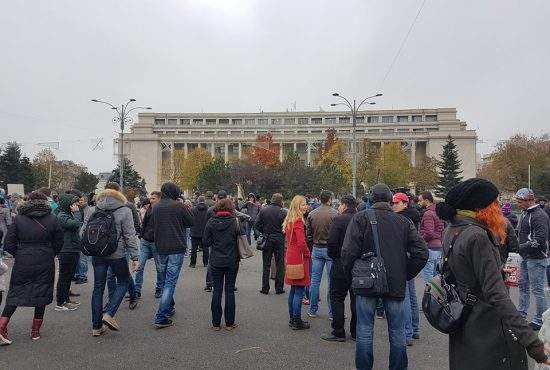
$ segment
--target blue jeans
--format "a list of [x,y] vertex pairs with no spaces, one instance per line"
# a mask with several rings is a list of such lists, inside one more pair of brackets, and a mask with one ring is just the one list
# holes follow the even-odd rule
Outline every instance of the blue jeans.
[[252,233],[254,234],[254,238],[257,239],[258,235],[256,229],[254,229],[253,224],[253,222],[247,222],[245,223],[246,227],[245,234],[247,237],[249,244],[251,244],[251,237]]
[[441,259],[442,253],[441,249],[429,249],[429,255],[428,260],[425,266],[422,270],[422,274],[423,278],[426,283],[430,282],[437,272],[437,267]]
[[[377,297],[372,297],[356,296],[357,322],[357,335],[355,361],[356,369],[361,370],[372,369],[374,364],[373,345],[374,322]],[[387,320],[390,346],[389,363],[389,369],[400,370],[407,369],[408,362],[404,329],[405,313],[403,300],[387,298],[382,298]]]
[[292,285],[290,291],[289,295],[288,300],[289,315],[290,319],[301,319],[301,314],[302,300],[304,296],[305,290],[305,286],[300,286]]
[[542,326],[542,314],[547,310],[547,302],[545,294],[546,270],[550,259],[523,259],[521,263],[520,273],[518,282],[519,288],[519,299],[518,310],[524,319],[527,317],[527,313],[530,305],[530,288],[535,298],[536,308],[536,312],[532,322]]
[[[109,299],[111,299],[117,286],[117,281],[116,274],[114,274],[111,268],[109,268],[107,274],[107,283],[108,293]],[[136,296],[136,289],[134,280],[132,276],[130,274],[129,279],[128,292],[131,298]],[[126,259],[127,263],[129,263],[129,259],[127,256]]]
[[[212,326],[219,327],[221,323],[222,313],[225,317],[225,324],[229,327],[235,323],[235,313],[236,309],[235,296],[235,283],[237,276],[239,264],[233,266],[221,267],[210,266],[210,268],[213,280],[213,290],[211,303],[212,321]],[[222,308],[222,295],[225,289],[225,302],[224,311]]]
[[419,315],[415,284],[415,279],[410,279],[412,280],[407,281],[406,289],[406,293],[404,301],[405,311],[405,332],[407,340],[412,340],[413,335],[419,335]]
[[88,267],[88,256],[87,256],[82,253],[80,253],[79,259],[79,263],[77,267],[77,270],[74,277],[76,279],[83,279],[81,280],[87,279]]
[[330,318],[332,315],[332,311],[330,303],[330,273],[332,266],[332,260],[328,255],[327,248],[320,248],[314,245],[312,253],[312,267],[310,291],[310,305],[309,312],[315,314],[318,312],[319,291],[323,274],[323,270],[326,265],[326,279],[328,282],[327,296],[326,301],[328,305],[329,313]]
[[178,253],[180,254],[163,255],[159,255],[160,271],[164,278],[164,284],[163,293],[160,300],[158,310],[155,317],[155,323],[161,323],[167,320],[167,315],[175,309],[175,302],[173,298],[182,266],[184,261],[184,253]]
[[160,272],[160,263],[158,254],[156,252],[156,248],[154,243],[143,239],[141,241],[139,263],[140,267],[135,276],[135,289],[136,293],[141,293],[143,282],[144,268],[145,270],[146,263],[149,258],[154,258],[155,265],[156,271],[156,290],[162,290],[164,283],[163,276]]
[[[110,259],[95,257],[91,259],[94,271],[94,286],[91,303],[92,307],[92,321],[93,329],[100,329],[102,326],[102,319],[103,313],[106,313],[114,317],[121,303],[128,288],[130,274],[126,258],[114,259]],[[104,312],[103,312],[103,296],[106,283],[107,273],[108,270],[112,271],[116,279],[116,286]]]

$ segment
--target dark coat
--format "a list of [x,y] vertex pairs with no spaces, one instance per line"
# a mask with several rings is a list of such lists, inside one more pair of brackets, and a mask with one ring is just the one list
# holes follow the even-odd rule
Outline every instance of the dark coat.
[[34,307],[46,305],[52,302],[54,285],[55,269],[54,259],[63,246],[63,231],[60,227],[47,201],[30,201],[22,204],[18,209],[19,214],[15,218],[8,231],[5,241],[5,250],[15,257],[14,263],[11,275],[9,291],[7,296],[6,305]]
[[515,230],[517,227],[518,221],[518,217],[513,213],[511,212],[505,215],[505,216],[511,223]]
[[[520,247],[520,253],[523,258],[532,259],[545,259],[548,255],[548,247],[547,243],[549,235],[550,224],[550,220],[547,214],[542,210],[540,206],[536,206],[522,212],[518,225],[518,236]],[[529,234],[532,239],[536,239],[539,245],[538,248],[528,248],[522,249],[521,244],[526,243],[529,239]]]
[[345,279],[346,276],[343,269],[340,257],[341,257],[341,251],[348,225],[356,211],[356,209],[348,209],[342,214],[335,217],[330,227],[327,245],[327,252],[329,257],[333,259],[333,270],[332,275],[336,278]]
[[140,235],[141,226],[139,217],[139,213],[135,204],[129,201],[126,203],[126,207],[127,207],[131,210],[132,214],[133,221],[134,227],[136,231],[136,235]]
[[[388,203],[379,202],[373,205],[377,220],[381,254],[386,268],[389,291],[385,296],[402,300],[405,296],[406,281],[415,277],[422,269],[427,262],[429,253],[425,243],[419,235],[412,223],[404,217],[394,212]],[[341,254],[342,263],[347,277],[351,280],[351,271],[355,262],[364,253],[375,250],[370,222],[366,210],[356,213],[353,217],[348,227],[344,241]]]
[[284,237],[282,227],[283,222],[286,217],[287,211],[285,210],[279,205],[273,203],[261,209],[255,224],[255,229],[266,237],[266,246],[280,245],[284,245]]
[[204,232],[203,245],[206,248],[210,248],[209,264],[215,267],[226,267],[233,266],[239,263],[240,257],[238,250],[237,238],[240,233],[237,229],[237,220],[235,216],[228,213],[222,215],[218,214],[208,220],[206,224]]
[[193,218],[193,226],[191,229],[191,237],[196,238],[202,238],[203,236],[207,221],[208,206],[204,203],[199,203],[191,209],[191,213]]
[[400,214],[409,219],[414,225],[417,230],[419,230],[420,224],[422,217],[418,209],[414,207],[408,207],[403,210]]
[[140,235],[139,233],[140,238],[150,242],[154,242],[154,226],[152,220],[152,205],[148,205],[147,209],[143,217],[143,221],[140,230]]
[[165,255],[185,253],[187,247],[186,234],[185,228],[190,228],[193,224],[193,219],[189,210],[181,203],[171,198],[167,197],[163,195],[162,199],[153,208],[154,239],[158,254]]
[[80,253],[80,239],[79,232],[82,225],[82,220],[80,220],[80,212],[78,212],[76,216],[71,213],[70,206],[78,201],[78,197],[72,194],[65,193],[60,196],[59,212],[57,215],[57,220],[64,233],[64,241],[61,253]]
[[445,232],[443,242],[444,253],[447,252],[455,232],[464,229],[455,242],[449,264],[459,286],[470,290],[479,300],[474,306],[463,327],[449,337],[449,349],[450,369],[462,370],[511,369],[527,369],[528,365],[524,348],[529,347],[530,353],[542,361],[545,357],[542,344],[527,322],[522,318],[508,295],[501,274],[499,250],[495,242],[489,237],[489,233],[472,219],[457,220],[451,223]]

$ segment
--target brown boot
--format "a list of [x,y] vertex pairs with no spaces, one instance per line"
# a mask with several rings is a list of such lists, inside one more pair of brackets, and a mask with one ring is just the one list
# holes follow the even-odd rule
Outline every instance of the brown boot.
[[5,316],[1,316],[3,317],[0,317],[0,346],[6,345],[10,345],[12,342],[8,337],[8,333],[7,328],[10,318]]
[[31,332],[31,339],[33,340],[37,340],[41,338],[40,331],[43,321],[43,319],[33,319],[33,322]]

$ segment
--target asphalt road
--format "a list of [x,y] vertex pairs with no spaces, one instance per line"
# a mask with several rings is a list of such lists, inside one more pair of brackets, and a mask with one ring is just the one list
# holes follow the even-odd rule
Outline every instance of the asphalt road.
[[[47,307],[41,340],[34,342],[29,337],[33,308],[19,308],[10,322],[10,336],[14,343],[10,346],[0,347],[0,369],[154,369],[165,368],[212,369],[353,369],[355,344],[352,340],[345,343],[328,343],[319,339],[321,334],[330,330],[324,292],[320,306],[320,317],[310,320],[311,330],[294,332],[288,328],[287,295],[277,296],[271,293],[268,297],[259,293],[261,274],[261,257],[259,253],[252,258],[242,261],[237,281],[238,290],[236,298],[238,328],[232,332],[225,331],[215,332],[211,330],[210,298],[212,294],[203,291],[206,268],[190,269],[186,258],[175,297],[176,307],[175,326],[160,330],[152,328],[152,321],[158,302],[153,295],[155,274],[152,259],[147,265],[141,302],[135,310],[129,311],[127,301],[122,304],[116,317],[121,327],[119,332],[109,332],[98,339],[91,336],[90,294],[92,289],[92,269],[89,273],[90,283],[73,286],[73,291],[81,293],[81,308],[72,312],[55,312],[53,304]],[[432,329],[421,314],[421,336],[408,351],[410,369],[448,369],[447,337]],[[376,320],[375,369],[388,369],[388,350],[387,328],[385,320]],[[421,295],[422,283],[417,279],[417,293]]]

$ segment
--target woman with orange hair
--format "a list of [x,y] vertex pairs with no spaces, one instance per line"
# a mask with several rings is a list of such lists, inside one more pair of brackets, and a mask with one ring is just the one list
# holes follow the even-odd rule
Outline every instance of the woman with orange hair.
[[[443,244],[444,255],[455,278],[459,292],[464,301],[467,296],[472,304],[472,310],[461,328],[450,336],[449,345],[450,369],[484,370],[489,369],[529,369],[525,352],[539,363],[550,364],[544,345],[529,325],[521,316],[508,296],[501,273],[499,248],[504,248],[495,241],[505,242],[507,222],[497,202],[498,190],[491,182],[476,177],[460,183],[451,189],[447,195],[444,202],[437,205],[437,215],[450,223],[444,233]],[[452,243],[452,253],[448,252]]]
[[305,229],[303,216],[308,208],[305,197],[297,195],[293,199],[291,203],[286,217],[283,223],[283,232],[284,230],[287,246],[285,265],[285,283],[291,286],[288,302],[290,320],[289,325],[294,330],[298,330],[309,329],[309,323],[301,319],[301,311],[302,301],[305,291],[305,287],[310,284],[310,252],[307,246],[305,234]]

